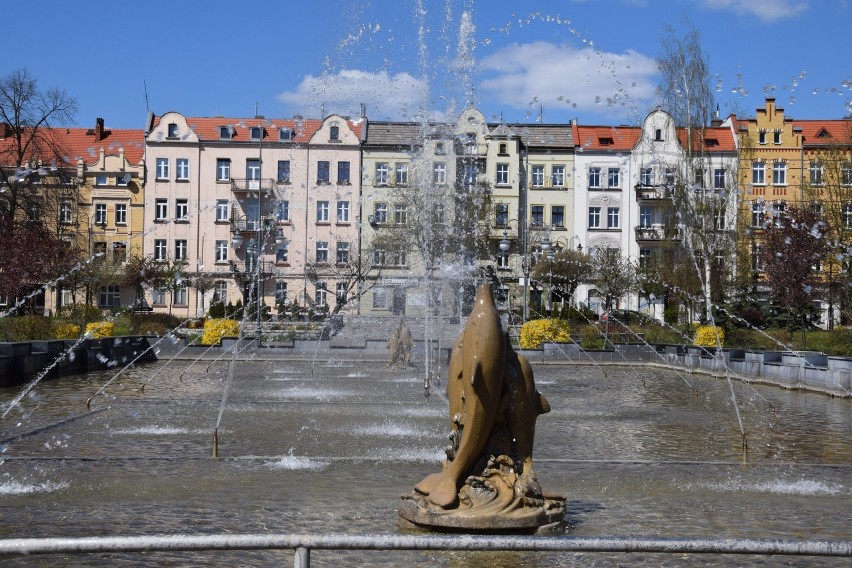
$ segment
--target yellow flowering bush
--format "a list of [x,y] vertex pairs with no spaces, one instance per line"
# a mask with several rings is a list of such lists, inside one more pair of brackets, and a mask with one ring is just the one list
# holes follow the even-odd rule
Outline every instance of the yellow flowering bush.
[[567,342],[571,340],[570,331],[566,320],[555,319],[540,319],[527,322],[522,326],[520,334],[520,345],[522,349],[540,349],[542,342]]
[[100,338],[110,337],[114,335],[114,322],[100,321],[102,322],[91,322],[86,325],[86,334],[90,337],[95,339]]
[[58,325],[55,329],[54,334],[57,339],[74,339],[78,338],[81,332],[81,327],[78,325],[66,323]]
[[698,326],[695,332],[694,344],[697,346],[712,347],[723,344],[725,336],[724,329],[720,327],[710,325]]
[[237,337],[239,334],[239,322],[235,320],[226,318],[209,318],[205,320],[201,342],[204,345],[212,345],[220,342],[223,337]]

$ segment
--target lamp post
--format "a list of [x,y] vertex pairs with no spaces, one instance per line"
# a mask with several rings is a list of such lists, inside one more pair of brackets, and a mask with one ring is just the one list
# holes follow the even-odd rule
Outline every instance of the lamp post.
[[[522,256],[521,266],[523,275],[522,315],[522,321],[526,322],[528,316],[529,274],[529,269],[528,248],[524,245],[522,241],[519,247],[520,252]],[[523,240],[524,233],[521,222],[516,219],[506,220],[503,224],[503,237],[499,242],[499,249],[503,255],[508,254],[511,248],[511,242],[508,237],[508,229],[509,225],[512,221],[516,222],[519,228],[519,237]]]

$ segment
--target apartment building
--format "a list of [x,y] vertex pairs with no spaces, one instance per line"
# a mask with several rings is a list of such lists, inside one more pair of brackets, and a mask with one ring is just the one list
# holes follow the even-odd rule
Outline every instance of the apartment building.
[[174,275],[166,285],[148,291],[147,298],[155,310],[190,316],[201,314],[215,301],[255,306],[257,298],[275,314],[279,307],[293,304],[329,309],[346,309],[353,260],[358,258],[358,203],[360,192],[360,152],[362,121],[331,114],[323,119],[292,119],[189,117],[173,111],[150,119],[144,138],[148,178],[145,201],[146,217],[150,223],[144,239],[144,250]]

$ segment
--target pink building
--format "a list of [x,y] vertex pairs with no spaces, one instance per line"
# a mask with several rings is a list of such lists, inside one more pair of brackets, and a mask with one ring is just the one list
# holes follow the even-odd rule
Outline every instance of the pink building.
[[145,137],[146,171],[144,253],[176,271],[164,286],[149,289],[146,297],[155,310],[186,316],[202,315],[213,301],[252,303],[257,297],[276,314],[277,306],[291,303],[324,305],[333,311],[345,296],[348,300],[355,294],[350,281],[358,256],[361,123],[333,114],[324,119],[200,118],[169,112],[149,119]]

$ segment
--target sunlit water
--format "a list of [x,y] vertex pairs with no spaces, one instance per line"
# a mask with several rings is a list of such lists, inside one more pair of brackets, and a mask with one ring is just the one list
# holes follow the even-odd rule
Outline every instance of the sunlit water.
[[[0,424],[0,506],[3,538],[184,533],[396,533],[398,499],[425,475],[438,469],[447,432],[446,402],[436,394],[426,401],[416,373],[385,370],[380,362],[327,366],[323,364],[239,362],[219,431],[219,460],[212,459],[212,434],[227,373],[227,362],[185,370],[189,362],[176,361],[141,392],[139,387],[161,363],[130,370],[86,411],[85,400],[111,376],[110,372],[64,378],[40,384]],[[748,438],[748,462],[743,464],[742,441],[725,381],[691,375],[692,390],[675,374],[637,367],[607,368],[607,376],[594,367],[536,366],[536,376],[554,411],[538,419],[535,464],[544,489],[568,496],[567,535],[608,536],[850,539],[849,516],[852,503],[852,437],[849,401],[813,394],[735,384]],[[357,552],[314,551],[312,566],[505,566],[812,565],[813,558],[527,553]],[[178,553],[41,557],[47,565],[291,565],[293,552]],[[34,558],[11,558],[9,565],[34,565]],[[12,399],[18,391],[5,389],[2,400]],[[830,559],[819,559],[819,565],[845,565]]]

